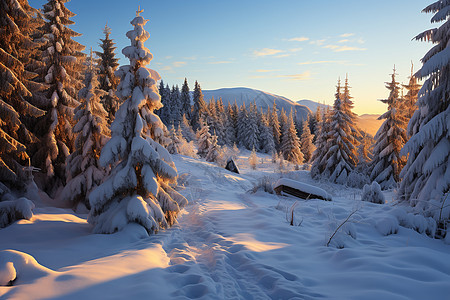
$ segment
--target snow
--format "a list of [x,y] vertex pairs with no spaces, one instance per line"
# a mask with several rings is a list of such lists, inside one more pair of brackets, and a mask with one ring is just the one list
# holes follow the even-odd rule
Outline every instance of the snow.
[[306,193],[312,194],[323,197],[324,199],[331,200],[332,198],[326,191],[318,187],[314,186],[301,182],[286,178],[280,178],[273,186],[274,189],[282,185],[290,187],[296,189],[300,190]]
[[[143,227],[131,222],[121,231],[110,235],[92,234],[92,226],[87,223],[85,214],[77,214],[67,209],[38,206],[30,220],[21,220],[0,231],[0,299],[50,299],[116,298],[121,299],[316,299],[445,299],[450,292],[450,246],[442,240],[434,239],[424,234],[429,223],[428,219],[410,213],[407,207],[394,204],[392,191],[382,192],[386,199],[386,204],[382,205],[361,201],[361,190],[311,179],[309,171],[293,171],[293,165],[287,164],[281,172],[270,156],[259,154],[256,170],[252,170],[248,164],[249,151],[242,151],[235,160],[242,174],[232,173],[212,163],[179,155],[172,156],[179,174],[180,192],[190,201],[178,217],[178,224],[149,237]],[[334,197],[332,202],[314,200],[299,202],[294,209],[295,226],[290,226],[285,215],[295,202],[295,198],[278,196],[260,191],[253,193],[248,192],[263,176],[276,180],[281,176],[321,188]],[[333,238],[329,248],[325,246],[333,232],[353,211],[354,213]],[[138,198],[128,202],[128,213],[141,213],[142,209],[132,210],[139,204]],[[14,271],[18,276],[11,286],[2,286],[14,278]]]

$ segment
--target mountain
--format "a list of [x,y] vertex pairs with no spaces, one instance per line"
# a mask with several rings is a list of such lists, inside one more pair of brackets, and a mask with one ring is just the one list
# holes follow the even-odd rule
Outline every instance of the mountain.
[[284,109],[288,114],[292,108],[296,112],[297,118],[302,120],[306,119],[307,115],[313,113],[308,107],[299,104],[287,98],[266,92],[249,88],[239,87],[235,88],[224,88],[213,90],[202,90],[205,101],[209,101],[213,96],[215,99],[222,98],[225,107],[228,103],[233,104],[235,100],[238,106],[240,106],[244,103],[248,106],[251,102],[255,101],[258,108],[262,107],[265,111],[269,107],[273,107],[274,99],[278,110]]
[[359,116],[358,117],[358,124],[359,128],[368,133],[374,136],[380,127],[384,120],[377,120],[380,115],[376,114],[364,114]]
[[316,112],[319,105],[322,111],[327,107],[332,108],[331,106],[319,103],[312,100],[302,99],[304,100],[298,100],[297,103],[304,106],[308,107],[313,113]]

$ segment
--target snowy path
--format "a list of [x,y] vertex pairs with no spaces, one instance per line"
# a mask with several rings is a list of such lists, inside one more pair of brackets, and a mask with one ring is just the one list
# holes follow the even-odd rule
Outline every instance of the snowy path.
[[[253,299],[424,299],[443,298],[450,293],[450,246],[409,229],[400,227],[397,234],[383,236],[375,227],[393,207],[359,202],[359,191],[325,183],[313,182],[305,170],[293,174],[305,183],[318,185],[333,195],[333,202],[314,200],[298,203],[295,210],[295,223],[301,226],[289,226],[284,209],[291,207],[295,200],[260,192],[253,194],[247,193],[258,177],[273,174],[273,167],[268,164],[254,172],[243,166],[244,175],[236,175],[209,163],[176,155],[175,162],[185,189],[181,191],[190,201],[176,226],[144,239],[143,228],[132,224],[123,231],[112,235],[92,235],[84,216],[75,216],[68,210],[52,208],[39,208],[31,221],[23,220],[0,231],[0,280],[5,269],[4,262],[13,259],[18,265],[17,279],[12,287],[0,287],[0,299]],[[336,236],[335,241],[346,248],[324,247],[334,228],[356,207],[358,211],[352,216],[351,224]]]

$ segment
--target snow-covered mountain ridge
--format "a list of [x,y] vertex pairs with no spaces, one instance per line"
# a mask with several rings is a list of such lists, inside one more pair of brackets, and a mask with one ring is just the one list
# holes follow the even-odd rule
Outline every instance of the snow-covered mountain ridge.
[[307,115],[312,113],[311,109],[303,105],[301,105],[285,97],[254,89],[242,87],[238,87],[234,88],[224,88],[213,90],[202,90],[205,101],[209,101],[213,96],[215,99],[222,98],[224,105],[236,102],[239,107],[244,103],[247,105],[254,101],[255,101],[258,108],[262,108],[266,111],[268,107],[272,107],[275,100],[278,110],[284,109],[288,114],[292,108],[299,119],[305,119]]

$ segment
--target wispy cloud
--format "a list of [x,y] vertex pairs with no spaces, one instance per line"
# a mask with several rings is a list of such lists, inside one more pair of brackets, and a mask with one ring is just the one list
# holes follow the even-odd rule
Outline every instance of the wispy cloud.
[[278,58],[282,58],[291,56],[291,54],[287,53],[283,53],[285,54],[281,54],[274,57]]
[[275,72],[279,70],[274,70],[262,69],[259,69],[255,70],[255,72],[260,73],[264,73]]
[[353,33],[344,33],[346,34],[341,34],[340,37],[345,38],[350,37],[356,35]]
[[310,71],[307,71],[299,74],[283,75],[279,75],[276,77],[280,78],[283,78],[288,80],[299,81],[307,80],[311,79],[311,75]]
[[296,64],[301,65],[306,65],[323,64],[343,64],[346,62],[344,61],[329,61],[323,60],[325,61],[310,61],[298,63]]
[[300,42],[307,41],[310,39],[307,37],[295,37],[293,38],[287,39],[287,41],[294,42],[292,41]]
[[256,56],[259,57],[266,56],[270,56],[278,54],[284,51],[278,49],[264,48],[260,50],[256,50],[252,53]]
[[290,52],[295,53],[293,52],[298,52],[304,49],[302,48],[292,48],[288,50]]
[[220,64],[229,64],[234,62],[232,61],[214,61],[207,63],[210,64],[215,65]]
[[326,40],[324,39],[320,39],[322,40],[318,40],[310,41],[309,43],[314,45],[321,46],[325,43]]
[[177,62],[173,62],[173,67],[178,68],[183,66],[186,65],[186,62],[182,61],[175,61]]
[[343,40],[339,40],[338,43],[345,43],[349,42],[349,39],[341,39]]
[[333,50],[335,52],[353,51],[363,51],[367,50],[366,48],[354,47],[346,46],[342,46],[334,45],[330,44],[323,47],[324,48]]

